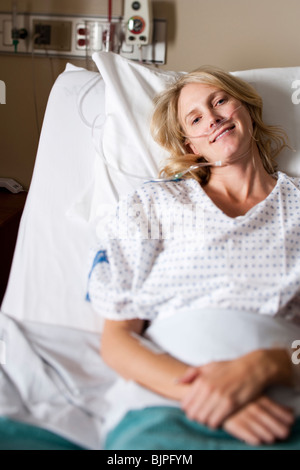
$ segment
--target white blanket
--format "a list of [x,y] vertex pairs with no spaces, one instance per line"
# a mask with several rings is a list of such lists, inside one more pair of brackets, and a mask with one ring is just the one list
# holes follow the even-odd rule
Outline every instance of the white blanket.
[[22,422],[35,425],[51,431],[75,443],[88,449],[102,449],[103,443],[103,423],[108,405],[104,398],[106,392],[115,380],[116,376],[103,362],[99,353],[100,335],[95,333],[81,332],[75,329],[31,323],[19,324],[1,313],[0,318],[0,338],[6,347],[5,357],[2,357],[0,373],[0,415]]

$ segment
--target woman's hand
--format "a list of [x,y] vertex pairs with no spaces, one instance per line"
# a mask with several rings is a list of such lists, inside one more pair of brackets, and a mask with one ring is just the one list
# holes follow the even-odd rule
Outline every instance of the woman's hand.
[[[220,426],[226,418],[237,411],[246,404],[260,396],[264,389],[269,385],[276,382],[275,377],[277,378],[279,383],[284,382],[280,372],[287,355],[286,351],[270,350],[258,350],[240,357],[234,360],[228,361],[215,362],[195,368],[190,368],[178,382],[190,385],[181,403],[182,407],[190,419],[200,422],[214,428]],[[280,369],[278,365],[280,362]]]
[[256,400],[246,405],[242,409],[225,420],[223,427],[228,433],[241,440],[251,445],[271,444],[278,440],[283,440],[287,438],[290,432],[291,427],[294,421],[294,417],[291,410],[276,403],[265,396],[261,396]]

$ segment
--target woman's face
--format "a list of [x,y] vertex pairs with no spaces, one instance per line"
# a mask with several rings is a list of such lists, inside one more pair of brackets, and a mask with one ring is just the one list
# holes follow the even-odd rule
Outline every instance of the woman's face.
[[186,137],[186,143],[191,149],[193,153],[204,157],[210,162],[221,160],[229,162],[248,151],[251,147],[253,127],[250,115],[246,107],[239,101],[224,91],[212,86],[199,83],[192,83],[186,85],[181,91],[178,103],[178,117]]

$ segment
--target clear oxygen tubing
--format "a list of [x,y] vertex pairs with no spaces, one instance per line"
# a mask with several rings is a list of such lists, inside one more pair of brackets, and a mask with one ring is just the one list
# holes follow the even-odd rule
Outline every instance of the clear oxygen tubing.
[[[86,83],[82,86],[79,92],[77,100],[77,107],[79,115],[84,124],[88,127],[92,129],[94,129],[95,123],[95,121],[91,122],[87,120],[83,112],[83,105],[84,101],[92,89],[102,80],[103,80],[100,74],[96,74],[98,75],[93,75],[93,77]],[[97,117],[97,122],[99,118],[102,114],[98,114]],[[98,128],[102,128],[103,124],[100,126],[99,124]]]
[[235,108],[228,117],[222,119],[212,126],[211,130],[208,132],[204,132],[204,133],[192,136],[193,135],[186,135],[182,134],[182,136],[188,139],[198,139],[204,137],[209,137],[216,133],[224,124],[232,119],[232,117],[236,111],[240,109],[243,105],[241,104]]
[[[152,178],[148,176],[135,175],[111,164],[108,161],[100,150],[100,143],[96,138],[95,133],[96,129],[103,129],[104,122],[97,125],[99,118],[103,117],[103,113],[99,113],[94,119],[93,122],[88,121],[84,115],[83,110],[83,102],[92,89],[102,80],[102,77],[97,75],[92,77],[87,83],[83,85],[78,95],[77,106],[80,117],[84,124],[90,128],[92,133],[92,141],[96,152],[107,168],[131,178],[138,179],[147,182],[169,182],[176,181],[182,178],[185,174],[201,167],[221,167],[226,166],[246,156],[250,150],[247,151],[237,157],[229,163],[224,162],[221,160],[214,162],[200,162],[192,165],[184,171],[177,173],[170,177],[164,178]],[[230,120],[234,112],[238,110],[243,105],[240,105],[234,109],[230,116],[221,120],[214,126],[212,131],[196,136],[183,136],[187,138],[196,138],[207,137],[215,132],[223,126],[226,122]],[[99,141],[103,135],[101,133]]]
[[[129,177],[145,181],[152,179],[148,176],[135,175],[124,170],[109,163],[100,149],[101,144],[100,144],[102,133],[101,134],[98,142],[95,133],[96,129],[101,130],[104,125],[103,113],[98,113],[92,122],[91,122],[86,118],[83,111],[83,107],[84,101],[93,88],[102,80],[101,74],[92,77],[89,81],[82,86],[79,92],[77,100],[77,109],[80,117],[84,124],[91,129],[93,146],[97,154],[107,167],[115,172],[117,172]],[[102,118],[102,122],[99,124],[97,124],[100,118]]]
[[208,162],[200,162],[192,165],[184,171],[177,173],[172,176],[168,178],[155,178],[148,181],[149,182],[167,182],[176,181],[180,179],[186,174],[201,167],[216,166],[223,166],[223,165],[222,161],[217,161],[212,163]]
[[[131,173],[127,172],[120,168],[116,167],[108,162],[104,155],[100,150],[100,143],[97,139],[95,135],[96,129],[101,130],[103,129],[104,123],[105,118],[103,113],[98,113],[91,123],[85,116],[83,110],[83,106],[84,102],[88,95],[91,91],[102,79],[101,75],[97,74],[85,83],[81,88],[78,94],[77,103],[77,109],[80,117],[82,121],[85,125],[91,129],[93,146],[97,154],[104,163],[106,167],[114,171],[122,174],[131,178],[143,180],[149,180],[149,176],[143,176],[135,175]],[[97,124],[100,118],[102,118],[101,124]],[[101,132],[99,141],[101,140],[102,134]]]
[[[98,156],[100,157],[107,167],[114,171],[122,174],[128,177],[137,179],[145,181],[149,181],[151,177],[147,176],[136,175],[132,173],[130,173],[118,167],[116,167],[108,162],[104,155],[100,150],[100,145],[101,145],[97,140],[95,134],[95,130],[97,127],[96,125],[97,121],[101,115],[99,114],[98,114],[95,119],[92,128],[92,138],[95,150]],[[100,135],[100,139],[101,141],[102,134]],[[103,126],[98,126],[98,128],[99,128]]]
[[192,171],[202,167],[223,167],[228,166],[245,157],[252,150],[250,147],[247,151],[233,159],[229,162],[224,162],[220,160],[215,162],[200,162],[192,165],[185,170],[181,172],[177,173],[170,177],[166,178],[155,178],[148,181],[149,182],[167,182],[176,181],[180,179],[186,174]]

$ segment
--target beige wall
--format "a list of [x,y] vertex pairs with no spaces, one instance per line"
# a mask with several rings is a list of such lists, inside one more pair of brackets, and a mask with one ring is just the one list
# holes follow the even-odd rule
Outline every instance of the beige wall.
[[[191,70],[202,64],[214,64],[230,70],[266,67],[300,66],[299,53],[299,30],[300,4],[299,0],[215,0],[211,2],[204,0],[153,0],[155,18],[166,18],[168,22],[168,36],[167,63],[163,68],[174,70]],[[51,86],[57,75],[63,71],[67,60],[59,59],[36,58],[33,63],[31,57],[0,54],[0,79],[5,81],[7,89],[7,105],[0,105],[0,176],[13,177],[25,186],[29,187],[39,138],[39,131]],[[18,0],[19,11],[74,14],[105,15],[107,11],[107,0]],[[113,0],[113,14],[118,16],[122,14],[122,0]],[[11,0],[0,0],[0,11],[11,11]],[[38,123],[37,125],[33,88],[35,83]],[[76,65],[85,66],[85,61],[69,60]]]

